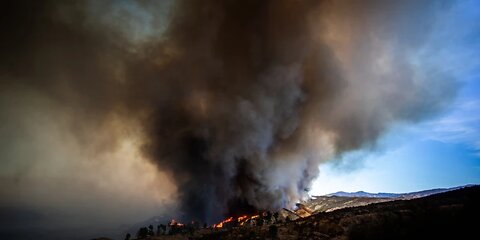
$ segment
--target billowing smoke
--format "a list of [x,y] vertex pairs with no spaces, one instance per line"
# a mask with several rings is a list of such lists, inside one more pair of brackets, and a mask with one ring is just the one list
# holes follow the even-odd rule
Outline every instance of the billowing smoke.
[[[451,89],[442,85],[452,83],[447,79],[439,79],[441,85],[434,85],[417,76],[404,54],[422,42],[421,30],[429,27],[420,25],[419,29],[401,28],[372,30],[370,21],[380,21],[384,18],[403,18],[394,12],[415,11],[414,6],[379,6],[380,16],[368,16],[369,7],[349,5],[337,6],[330,2],[321,4],[317,1],[214,1],[216,2],[179,3],[164,42],[152,50],[141,63],[142,67],[135,66],[132,78],[149,72],[146,85],[156,82],[148,94],[157,96],[148,132],[152,141],[147,148],[153,159],[162,167],[168,169],[177,182],[182,206],[192,216],[202,219],[212,219],[247,206],[263,209],[276,209],[292,204],[304,195],[312,180],[317,176],[319,163],[345,151],[371,144],[391,122],[402,120],[416,120],[438,110],[452,95]],[[393,43],[382,38],[396,34],[416,34],[417,39],[402,42],[400,53],[385,52],[397,47],[384,46]],[[354,42],[343,42],[327,37],[341,37],[342,18],[353,28]],[[168,55],[168,59],[155,66],[150,65],[152,57]],[[338,14],[325,19],[331,10]],[[418,20],[405,18],[401,22]]]
[[[432,65],[418,67],[421,56],[415,55],[427,42],[435,17],[427,15],[448,7],[441,3],[370,1],[295,1],[291,0],[247,1],[187,1],[155,3],[144,1],[115,3],[94,1],[73,4],[17,1],[4,4],[1,25],[3,31],[0,84],[3,93],[20,92],[4,109],[11,108],[15,102],[34,91],[54,103],[55,121],[64,123],[59,128],[73,135],[79,146],[91,149],[93,155],[115,151],[124,138],[135,136],[143,157],[155,165],[175,186],[181,212],[188,218],[211,222],[225,215],[260,209],[276,209],[291,205],[304,196],[312,181],[318,174],[319,164],[347,151],[372,146],[385,129],[397,122],[416,121],[435,114],[444,107],[455,94],[456,85],[446,72]],[[171,183],[161,182],[159,187],[171,189]]]

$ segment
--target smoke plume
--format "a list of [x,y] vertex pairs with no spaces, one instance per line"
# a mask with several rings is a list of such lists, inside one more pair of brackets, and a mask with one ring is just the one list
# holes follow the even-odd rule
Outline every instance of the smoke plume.
[[372,146],[385,129],[397,122],[418,121],[439,112],[455,94],[456,82],[437,66],[416,66],[410,57],[424,45],[435,18],[426,16],[429,12],[448,7],[440,3],[369,1],[296,1],[292,0],[260,1],[241,1],[186,1],[155,3],[143,1],[117,3],[98,1],[75,3],[58,2],[18,1],[3,4],[1,19],[2,36],[0,40],[2,48],[0,84],[2,94],[12,96],[2,101],[2,118],[8,119],[19,99],[40,95],[47,100],[44,106],[54,114],[48,119],[77,143],[79,149],[88,149],[92,160],[107,152],[116,152],[125,138],[133,138],[144,161],[155,165],[159,174],[169,179],[157,184],[168,193],[162,199],[176,198],[186,218],[212,222],[228,214],[235,214],[256,209],[276,209],[291,205],[304,196],[312,181],[317,177],[319,164],[347,151]]

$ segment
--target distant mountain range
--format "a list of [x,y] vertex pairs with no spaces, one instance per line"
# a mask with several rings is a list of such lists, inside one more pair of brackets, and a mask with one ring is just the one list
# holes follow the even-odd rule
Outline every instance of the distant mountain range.
[[[450,188],[440,188],[408,193],[371,193],[363,191],[353,192],[344,192],[342,191],[321,196],[314,196],[300,203],[306,211],[312,213],[325,212],[329,212],[344,208],[363,206],[375,203],[386,202],[398,200],[407,200],[419,198],[464,188],[475,186],[477,185],[466,185]],[[303,209],[294,209],[294,211],[300,211]]]
[[435,194],[446,192],[463,188],[472,186],[476,186],[473,184],[468,185],[449,188],[443,188],[433,189],[415,192],[405,193],[371,193],[363,191],[353,192],[347,192],[341,191],[325,195],[323,196],[328,196],[345,197],[368,198],[385,198],[406,199],[410,199],[423,197]]

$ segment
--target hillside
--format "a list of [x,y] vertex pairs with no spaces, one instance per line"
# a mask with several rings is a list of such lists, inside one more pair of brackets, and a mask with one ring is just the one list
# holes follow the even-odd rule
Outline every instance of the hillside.
[[477,221],[470,219],[476,219],[480,211],[480,186],[474,186],[411,200],[399,200],[337,210],[332,212],[321,212],[308,217],[288,222],[259,226],[234,227],[228,230],[211,230],[203,229],[191,236],[183,235],[156,237],[151,239],[286,239],[468,239],[471,234],[476,234]]

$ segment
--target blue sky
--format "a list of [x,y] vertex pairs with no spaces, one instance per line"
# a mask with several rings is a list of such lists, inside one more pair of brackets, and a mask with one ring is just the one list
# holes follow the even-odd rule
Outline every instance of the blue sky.
[[316,195],[329,193],[337,191],[357,191],[362,190],[372,192],[407,192],[433,188],[450,187],[467,184],[480,183],[480,100],[479,95],[480,87],[478,76],[466,82],[457,99],[445,113],[431,120],[414,125],[402,125],[394,127],[381,139],[377,150],[372,152],[363,150],[348,153],[339,160],[330,162],[320,167],[320,176],[313,184],[311,194]]
[[[455,186],[474,183],[480,183],[480,158],[477,150],[467,142],[447,142],[431,138],[426,134],[430,132],[403,127],[403,129],[397,128],[388,133],[384,138],[385,149],[370,153],[359,151],[348,154],[342,162],[330,162],[320,167],[320,177],[314,182],[310,194],[315,195],[324,194],[342,190],[347,191],[357,191],[362,190],[372,192],[406,192],[434,188]],[[359,161],[352,170],[351,161]]]
[[[440,66],[460,83],[461,87],[454,102],[442,113],[422,122],[416,123],[403,123],[393,126],[378,142],[378,146],[373,150],[360,150],[348,153],[339,159],[320,166],[320,176],[313,184],[310,194],[315,195],[341,191],[398,192],[406,192],[434,188],[455,186],[480,182],[480,58],[479,54],[480,44],[480,1],[459,1],[448,11],[440,14],[433,32],[427,45],[411,56],[412,63],[420,67],[431,65]],[[436,56],[433,58],[426,58],[422,56]]]

